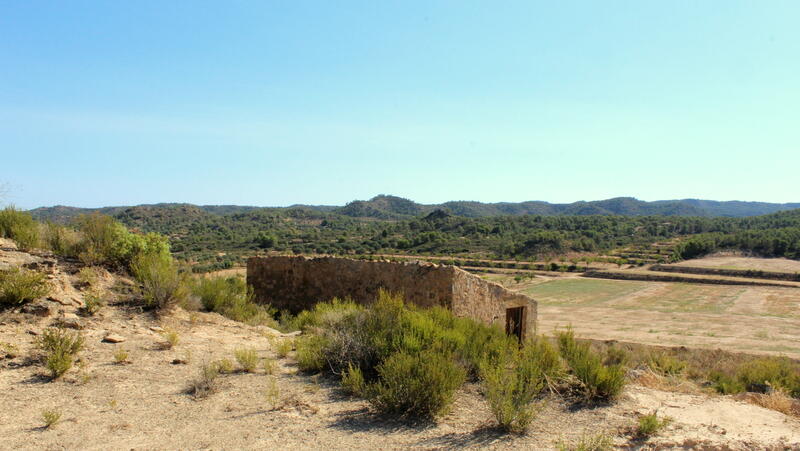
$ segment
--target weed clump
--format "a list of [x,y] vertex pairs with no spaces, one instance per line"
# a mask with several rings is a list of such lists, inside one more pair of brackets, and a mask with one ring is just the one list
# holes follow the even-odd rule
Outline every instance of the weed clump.
[[52,378],[57,379],[69,370],[72,366],[76,356],[84,346],[85,340],[80,334],[57,328],[51,328],[45,330],[37,341],[38,346],[44,353],[44,360],[45,366],[50,372]]
[[8,307],[25,303],[41,297],[45,296],[49,293],[50,288],[45,275],[39,272],[21,268],[15,268],[8,270],[0,271],[0,307]]
[[636,429],[636,435],[641,438],[647,438],[656,434],[669,424],[672,420],[669,418],[658,419],[656,412],[650,414],[641,416],[638,420],[638,425]]

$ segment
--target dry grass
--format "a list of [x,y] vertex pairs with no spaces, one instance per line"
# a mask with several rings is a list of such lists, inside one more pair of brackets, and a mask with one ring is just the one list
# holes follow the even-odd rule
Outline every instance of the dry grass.
[[699,386],[692,382],[680,377],[668,376],[663,376],[656,373],[648,369],[640,372],[634,381],[639,385],[657,390],[681,393],[693,394],[697,394],[702,392]]
[[795,399],[780,390],[773,390],[770,394],[747,393],[736,395],[736,398],[761,407],[783,413],[783,414],[800,418],[800,400]]

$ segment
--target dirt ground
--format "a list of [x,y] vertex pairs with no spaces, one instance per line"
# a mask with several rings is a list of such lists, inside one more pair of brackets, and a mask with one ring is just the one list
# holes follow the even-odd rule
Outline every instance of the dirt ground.
[[[409,424],[374,415],[366,401],[345,397],[335,380],[299,374],[291,354],[280,360],[275,351],[277,343],[291,338],[269,328],[247,326],[211,313],[176,311],[160,319],[131,305],[111,302],[93,317],[78,319],[87,343],[77,366],[59,380],[49,381],[36,357],[35,338],[49,325],[76,312],[83,293],[74,287],[75,276],[57,269],[51,280],[58,288],[51,315],[42,317],[10,311],[0,313],[0,343],[13,345],[17,351],[0,359],[0,425],[1,449],[402,449],[488,448],[493,449],[555,449],[559,443],[574,444],[583,439],[605,436],[620,448],[646,449],[681,448],[708,449],[800,449],[800,420],[721,395],[668,393],[631,383],[618,402],[609,406],[585,407],[569,404],[557,395],[550,395],[528,433],[521,435],[502,434],[495,429],[493,418],[477,385],[467,384],[459,393],[451,412],[435,424]],[[254,373],[236,372],[222,376],[217,392],[198,400],[186,392],[190,382],[198,376],[202,364],[225,357],[234,361],[234,350],[246,347],[255,349],[261,359],[276,359],[278,368],[272,376],[259,369]],[[674,419],[664,432],[644,442],[632,440],[629,433],[639,415],[654,412]],[[29,258],[6,247],[0,250],[0,263],[11,266]],[[62,419],[53,428],[44,428],[42,413],[46,408],[62,412]],[[164,349],[163,329],[178,332],[180,341],[172,349]],[[129,353],[128,364],[116,364],[113,355],[120,347]],[[102,341],[110,332],[125,340],[116,344]]]
[[782,258],[762,258],[746,257],[735,255],[716,255],[698,259],[688,260],[676,263],[673,265],[682,266],[712,268],[728,269],[755,270],[795,273],[800,273],[800,261],[793,260]]

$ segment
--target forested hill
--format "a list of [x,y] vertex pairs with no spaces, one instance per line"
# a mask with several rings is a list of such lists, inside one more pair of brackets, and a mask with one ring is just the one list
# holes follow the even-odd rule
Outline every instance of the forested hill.
[[[366,201],[355,200],[342,207],[332,206],[296,205],[288,207],[277,207],[263,209],[267,211],[294,210],[308,210],[336,214],[356,218],[370,218],[390,220],[407,219],[425,215],[439,209],[451,215],[474,218],[482,217],[531,215],[552,216],[616,215],[627,216],[649,216],[654,215],[712,217],[743,217],[760,215],[800,208],[800,203],[779,203],[700,200],[696,199],[670,200],[647,202],[628,197],[586,202],[582,201],[566,204],[554,204],[541,201],[486,203],[470,201],[452,201],[441,204],[420,204],[397,196],[380,195]],[[39,220],[66,223],[78,215],[95,211],[114,216],[132,209],[144,209],[153,214],[162,214],[172,216],[184,213],[190,217],[202,213],[217,215],[234,215],[262,209],[252,206],[220,205],[197,206],[186,204],[156,204],[134,207],[107,207],[92,209],[59,206],[38,208],[30,211]]]
[[[492,205],[507,214],[475,217],[454,214],[454,209],[433,209],[402,199],[384,196],[376,200],[334,208],[320,208],[297,206],[289,208],[205,207],[183,204],[168,204],[103,209],[98,211],[112,216],[130,228],[142,232],[158,232],[168,236],[174,253],[178,258],[196,263],[195,269],[212,269],[229,266],[254,253],[267,250],[300,254],[411,254],[533,259],[572,253],[602,253],[621,248],[634,247],[653,248],[661,259],[686,258],[725,249],[739,250],[760,255],[800,259],[800,209],[741,218],[723,217],[644,214],[653,211],[651,203],[644,207],[634,200],[620,199],[608,201],[603,208],[596,203],[571,204],[575,213],[525,214],[506,208],[512,204]],[[71,216],[92,211],[61,208],[34,211],[39,219],[67,221]],[[631,215],[597,214],[599,208],[632,211]],[[674,203],[664,203],[657,211],[686,211]],[[533,205],[527,205],[525,211],[530,212]],[[666,243],[669,251],[659,243]]]

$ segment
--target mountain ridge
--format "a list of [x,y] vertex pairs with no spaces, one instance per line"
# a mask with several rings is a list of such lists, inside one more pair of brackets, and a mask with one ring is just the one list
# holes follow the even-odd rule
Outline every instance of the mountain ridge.
[[182,211],[194,214],[204,213],[221,216],[245,213],[257,210],[309,210],[324,213],[332,213],[355,218],[369,218],[387,220],[405,219],[427,215],[437,210],[441,210],[451,215],[467,217],[510,216],[532,215],[559,216],[607,215],[638,216],[660,215],[665,216],[734,217],[756,216],[800,208],[800,203],[779,203],[691,199],[643,201],[630,197],[620,197],[595,201],[581,201],[560,204],[541,201],[507,202],[486,203],[474,201],[450,201],[439,204],[421,204],[402,197],[381,194],[368,200],[354,200],[342,206],[296,204],[286,207],[266,207],[227,205],[196,205],[185,203],[165,203],[93,208],[83,208],[60,205],[33,209],[29,211],[36,219],[64,223],[81,214],[97,212],[114,216],[141,209],[170,211],[174,213]]

